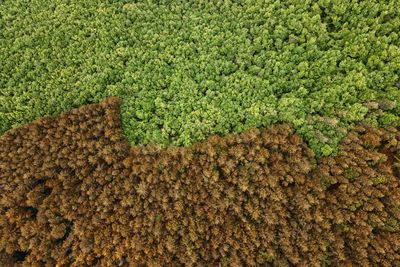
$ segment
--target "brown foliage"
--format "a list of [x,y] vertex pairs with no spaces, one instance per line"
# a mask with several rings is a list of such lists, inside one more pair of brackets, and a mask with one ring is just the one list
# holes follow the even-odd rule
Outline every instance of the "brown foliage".
[[11,264],[31,266],[82,265],[116,266],[133,265],[165,266],[172,265],[223,265],[319,266],[323,265],[400,266],[400,195],[399,178],[395,164],[400,150],[400,132],[396,129],[381,129],[359,126],[343,140],[338,156],[316,160],[312,152],[289,125],[277,125],[264,130],[252,130],[240,135],[232,134],[225,137],[211,136],[208,141],[188,148],[175,148],[161,149],[154,146],[130,148],[123,138],[119,120],[118,99],[111,98],[97,104],[70,111],[56,118],[44,118],[23,127],[8,132],[0,138],[0,264],[7,266]]

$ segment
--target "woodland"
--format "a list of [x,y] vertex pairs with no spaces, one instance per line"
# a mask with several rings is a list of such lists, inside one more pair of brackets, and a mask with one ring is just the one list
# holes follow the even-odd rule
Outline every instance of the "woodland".
[[380,0],[172,0],[2,0],[0,4],[0,266],[313,266],[400,266],[400,0]]

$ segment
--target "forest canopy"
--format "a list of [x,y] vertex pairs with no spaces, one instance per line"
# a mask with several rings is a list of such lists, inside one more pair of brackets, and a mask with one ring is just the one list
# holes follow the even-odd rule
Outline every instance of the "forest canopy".
[[133,144],[153,144],[187,146],[215,134],[223,135],[282,122],[291,124],[318,155],[328,155],[335,151],[340,140],[355,123],[364,122],[377,126],[398,126],[400,110],[400,38],[400,2],[396,0],[386,1],[298,0],[280,1],[273,0],[211,1],[89,1],[43,0],[37,1],[5,0],[0,7],[0,133],[46,115],[57,115],[63,111],[89,103],[95,103],[108,96],[119,96],[123,101],[121,113],[125,137]]

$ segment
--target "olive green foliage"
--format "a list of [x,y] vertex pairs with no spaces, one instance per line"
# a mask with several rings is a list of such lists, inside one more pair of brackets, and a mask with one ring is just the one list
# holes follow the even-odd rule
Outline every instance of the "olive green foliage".
[[377,125],[398,125],[400,110],[399,74],[400,64],[399,32],[400,24],[400,1],[299,0],[279,1],[275,0],[209,1],[84,1],[44,0],[36,1],[6,0],[0,6],[0,132],[45,115],[55,115],[70,108],[97,101],[107,96],[118,96],[123,99],[122,116],[125,135],[132,144],[156,143],[161,144],[187,145],[204,139],[211,134],[225,134],[282,122],[291,123],[319,155],[328,155],[335,151],[338,142],[354,123],[362,121]]

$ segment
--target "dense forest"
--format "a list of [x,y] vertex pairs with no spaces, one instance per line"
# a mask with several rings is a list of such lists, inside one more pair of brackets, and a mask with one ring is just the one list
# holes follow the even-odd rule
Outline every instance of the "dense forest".
[[172,0],[2,0],[0,4],[0,266],[308,266],[400,266],[400,1],[396,0]]

